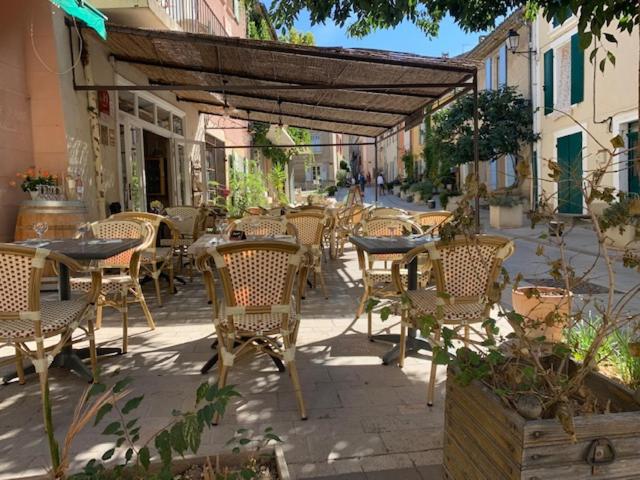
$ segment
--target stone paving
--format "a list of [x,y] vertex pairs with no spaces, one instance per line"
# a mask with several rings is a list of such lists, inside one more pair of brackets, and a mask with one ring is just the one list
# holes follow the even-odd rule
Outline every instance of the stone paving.
[[[268,358],[246,356],[236,361],[228,382],[236,386],[242,397],[233,401],[222,421],[205,435],[200,453],[209,455],[228,450],[225,444],[237,428],[244,427],[258,433],[270,426],[284,441],[283,447],[293,478],[318,478],[340,480],[380,479],[435,480],[441,478],[444,370],[439,370],[436,402],[433,408],[426,407],[426,380],[430,359],[428,352],[408,359],[403,369],[381,365],[380,357],[390,346],[367,341],[365,316],[354,322],[353,315],[362,290],[354,249],[348,248],[344,257],[324,264],[330,299],[326,301],[318,291],[310,290],[303,305],[297,358],[309,419],[303,422],[299,419],[288,374],[279,374]],[[216,370],[203,377],[198,370],[210,356],[213,333],[211,313],[201,281],[198,277],[180,288],[176,295],[166,296],[165,306],[157,308],[152,290],[147,290],[150,308],[158,326],[155,331],[149,331],[137,306],[132,307],[132,324],[129,354],[100,360],[104,378],[108,380],[114,372],[133,377],[135,394],[144,394],[145,398],[138,412],[141,419],[143,440],[170,421],[172,408],[187,409],[192,405],[197,386],[204,381],[216,381]],[[14,383],[0,387],[0,480],[42,473],[48,466],[47,448],[42,427],[37,379],[32,375],[24,387]],[[52,368],[51,383],[57,438],[63,439],[76,401],[87,384],[76,376]],[[516,238],[516,253],[505,265],[512,275],[525,268],[529,276],[543,275],[547,268],[535,254],[535,235],[526,229],[502,232]],[[92,458],[99,458],[110,444],[99,428],[87,428],[77,438],[72,449],[72,467],[77,468]],[[110,313],[97,336],[102,345],[120,345],[119,316]],[[383,204],[415,209],[423,208],[388,195],[381,198]],[[398,331],[396,317],[383,323],[375,319],[375,330]],[[586,265],[594,257],[588,253],[575,252],[576,265]],[[627,272],[617,264],[622,281],[638,281],[637,272]],[[10,349],[0,349],[0,357],[12,354]],[[510,294],[506,292],[502,301],[508,305]],[[588,246],[587,233],[579,233]]]

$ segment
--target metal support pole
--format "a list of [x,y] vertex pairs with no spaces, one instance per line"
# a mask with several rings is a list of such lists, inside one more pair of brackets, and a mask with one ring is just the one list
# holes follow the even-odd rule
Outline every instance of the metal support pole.
[[474,113],[473,125],[474,123],[473,140],[474,172],[476,187],[474,210],[475,222],[475,229],[476,233],[480,233],[480,213],[479,180],[479,146],[478,131],[479,127],[478,108],[478,93],[477,72],[473,78],[473,91]]
[[[373,178],[375,197],[375,202],[379,201],[378,200],[378,187],[377,183],[378,169],[378,143],[377,136],[374,141],[374,173]],[[364,196],[364,191],[363,194]]]

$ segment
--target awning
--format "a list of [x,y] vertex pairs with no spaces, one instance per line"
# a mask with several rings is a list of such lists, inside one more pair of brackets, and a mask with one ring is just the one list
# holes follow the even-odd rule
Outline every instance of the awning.
[[78,90],[165,90],[174,92],[180,101],[196,104],[200,112],[221,115],[225,113],[233,118],[371,137],[375,137],[411,118],[422,115],[426,107],[433,107],[458,93],[473,89],[478,64],[474,60],[453,58],[435,58],[387,51],[294,45],[277,42],[215,36],[174,31],[160,31],[108,25],[108,37],[105,43],[117,62],[125,62],[135,66],[149,78],[149,84],[132,86],[106,85],[76,85]]
[[85,0],[49,0],[54,4],[71,16],[80,20],[95,31],[101,38],[106,39],[106,31],[105,22],[107,17]]

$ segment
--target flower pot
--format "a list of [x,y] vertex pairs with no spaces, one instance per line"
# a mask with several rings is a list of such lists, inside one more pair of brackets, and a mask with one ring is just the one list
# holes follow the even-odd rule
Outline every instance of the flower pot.
[[628,389],[596,373],[589,374],[584,384],[604,403],[611,401],[611,413],[579,416],[574,418],[577,440],[574,444],[557,419],[526,420],[513,409],[506,406],[495,393],[477,380],[464,387],[455,380],[455,371],[449,367],[445,405],[445,420],[443,450],[445,478],[449,480],[484,479],[542,480],[561,479],[608,479],[637,478],[640,467],[640,458],[637,447],[640,443],[640,406]]
[[421,194],[419,191],[415,191],[414,193],[413,191],[413,202],[417,203],[421,201],[422,199]]
[[626,225],[622,227],[612,227],[605,230],[605,242],[610,246],[621,249],[625,249],[629,244],[635,240],[635,236],[636,230],[634,225]]
[[436,204],[436,203],[434,199],[431,199],[426,202],[428,208],[433,209],[435,208]]
[[449,196],[447,201],[446,210],[451,211],[451,212],[457,209],[459,203],[463,197],[462,195],[457,195],[453,196]]
[[489,209],[490,211],[490,223],[491,227],[499,229],[508,228],[518,228],[523,226],[523,204],[518,204],[510,207],[504,206],[495,206],[491,205]]
[[28,192],[32,200],[37,200],[39,197],[39,192],[35,190],[33,190]]
[[528,338],[533,339],[545,336],[545,342],[556,343],[563,341],[563,331],[566,327],[571,310],[572,293],[560,288],[537,286],[531,287],[520,287],[512,290],[512,303],[514,311],[525,318],[523,326]]
[[397,196],[400,194],[400,187],[399,185],[395,185],[393,188],[393,194]]

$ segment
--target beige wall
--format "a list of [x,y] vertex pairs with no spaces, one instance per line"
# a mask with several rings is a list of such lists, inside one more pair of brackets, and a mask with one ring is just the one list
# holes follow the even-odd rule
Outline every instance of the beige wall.
[[[638,69],[639,43],[638,26],[632,34],[620,33],[613,28],[608,29],[617,37],[618,45],[606,44],[616,56],[616,67],[608,63],[603,74],[589,59],[592,47],[585,52],[584,75],[584,100],[576,105],[572,105],[564,110],[601,143],[609,148],[611,138],[624,132],[628,123],[638,119]],[[580,130],[580,126],[563,114],[556,112],[547,115],[543,114],[543,94],[542,89],[544,74],[542,64],[543,55],[550,48],[556,49],[570,40],[571,35],[577,31],[577,23],[575,18],[571,18],[554,30],[549,23],[540,18],[536,23],[536,33],[538,37],[538,47],[537,96],[540,108],[536,115],[536,121],[539,126],[541,138],[537,146],[540,163],[540,179],[548,179],[548,161],[557,161],[556,142],[558,137],[574,133]],[[601,148],[595,140],[583,133],[583,172],[594,167],[605,160],[606,156],[598,152]],[[611,172],[604,176],[603,184],[626,190],[625,178],[627,172]],[[540,188],[550,195],[558,191],[555,182],[542,181]],[[595,79],[595,98],[594,95],[594,68],[596,68]],[[623,160],[627,157],[623,155],[619,159]],[[608,117],[610,119],[611,131],[609,127]],[[598,60],[603,58],[600,52]]]

